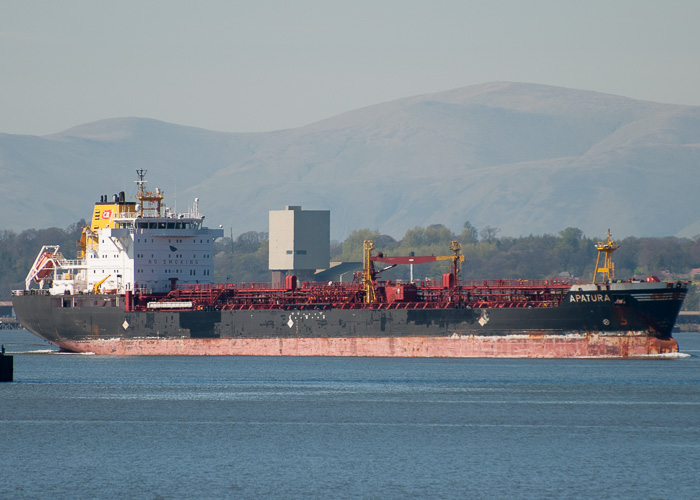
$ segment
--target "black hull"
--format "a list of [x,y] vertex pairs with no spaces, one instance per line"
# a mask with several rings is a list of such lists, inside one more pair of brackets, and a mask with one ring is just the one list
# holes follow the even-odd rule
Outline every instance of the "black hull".
[[669,338],[686,292],[685,287],[670,288],[661,283],[658,289],[645,288],[641,294],[631,291],[610,292],[608,297],[595,292],[571,292],[561,304],[550,307],[522,308],[378,309],[333,309],[321,304],[288,309],[159,311],[125,312],[123,295],[99,295],[54,296],[28,293],[13,297],[15,312],[27,329],[52,343],[101,339],[184,338],[238,339],[293,338],[439,337],[455,335],[474,335],[479,336],[596,334],[613,336],[626,335],[646,335],[663,340]]

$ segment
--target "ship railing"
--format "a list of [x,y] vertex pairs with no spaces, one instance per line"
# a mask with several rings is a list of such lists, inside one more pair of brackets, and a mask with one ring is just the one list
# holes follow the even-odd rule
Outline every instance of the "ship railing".
[[15,296],[38,295],[51,295],[50,289],[29,289],[27,290],[12,290],[12,295]]
[[74,268],[85,267],[86,263],[84,259],[62,259],[59,263],[61,268]]
[[447,301],[437,302],[402,302],[398,301],[367,304],[362,302],[323,302],[315,303],[297,302],[277,303],[264,301],[260,302],[245,301],[221,304],[220,308],[224,310],[324,310],[329,309],[352,310],[364,309],[379,310],[418,310],[471,308],[475,309],[488,308],[528,308],[551,307],[556,305],[556,301],[544,302],[497,302],[485,300],[470,302],[451,302]]
[[[214,291],[210,294],[170,296],[161,298],[156,301],[160,306],[149,306],[149,308],[192,308],[201,309],[214,308],[226,310],[312,310],[343,309],[400,310],[475,308],[528,308],[555,307],[561,302],[563,295],[538,297],[526,299],[503,296],[482,296],[465,297],[443,296],[428,300],[379,302],[368,304],[354,297],[313,296],[307,295],[283,296],[271,294],[263,294],[246,296],[234,295],[230,296]],[[185,301],[190,301],[185,307]],[[140,304],[137,308],[146,306]]]
[[139,212],[121,212],[114,215],[113,219],[117,221],[133,219],[137,219],[180,220],[186,221],[188,222],[195,221],[199,222],[201,215],[197,213],[190,212],[178,213],[167,211],[158,216],[155,212],[147,214],[146,212],[152,210],[150,209],[144,208],[144,215],[140,216]]
[[463,289],[468,288],[531,288],[560,287],[566,287],[580,283],[580,279],[574,278],[558,277],[549,279],[524,279],[486,280],[461,280],[460,285]]
[[138,212],[122,212],[115,214],[116,215],[112,218],[115,220],[134,219],[138,217]]
[[[485,280],[461,280],[459,285],[462,289],[477,288],[501,289],[506,288],[531,288],[566,287],[581,283],[577,278],[553,278],[551,279],[529,279]],[[186,290],[198,289],[206,290],[227,288],[231,289],[270,290],[278,290],[285,289],[285,283],[238,282],[240,283],[216,283],[178,284],[175,289]],[[342,288],[348,290],[361,285],[344,282],[311,282],[300,283],[297,291],[313,289],[325,289]],[[424,280],[418,281],[414,280],[413,284],[420,288],[427,289],[445,289],[437,280]],[[392,280],[390,284],[412,284],[407,280]],[[387,282],[379,282],[382,284]]]
[[244,282],[240,283],[210,283],[188,284],[178,284],[175,289],[182,290],[209,290],[232,289],[252,289],[263,290],[268,289],[279,290],[285,288],[284,284],[270,283],[247,283]]
[[285,288],[285,285],[282,283],[247,283],[239,283],[234,286],[239,289],[260,290],[270,289],[275,290],[280,290]]
[[[548,287],[546,286],[559,287],[570,286],[581,283],[580,278],[560,277],[545,279],[494,279],[480,280],[476,279],[468,280],[460,280],[458,285],[462,287],[513,288],[520,287]],[[428,279],[411,281],[402,279],[394,279],[396,280],[378,281],[377,285],[414,285],[420,288],[444,288],[441,280]],[[344,282],[327,282],[304,282],[301,286],[302,288],[315,287],[326,287],[339,285],[347,287],[352,285],[352,283]]]

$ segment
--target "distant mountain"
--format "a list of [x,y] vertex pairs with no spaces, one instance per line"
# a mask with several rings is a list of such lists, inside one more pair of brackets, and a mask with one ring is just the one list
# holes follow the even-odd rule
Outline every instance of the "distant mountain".
[[264,133],[237,134],[216,132],[134,117],[104,120],[43,137],[0,134],[0,192],[3,214],[0,229],[18,229],[68,225],[90,215],[93,203],[102,195],[123,191],[134,194],[135,168],[148,168],[149,187],[165,189],[167,202],[182,212],[197,196],[209,224],[232,229],[234,235],[250,230],[267,231],[268,210],[296,204],[308,209],[331,209],[331,237],[342,240],[351,230],[367,227],[400,238],[408,228],[440,223],[458,232],[466,220],[478,228],[488,225],[501,229],[500,235],[554,234],[568,226],[581,228],[588,236],[601,236],[610,227],[615,236],[692,236],[700,234],[700,107],[660,104],[593,92],[521,83],[491,83],[442,92],[410,97],[349,112],[300,128]]

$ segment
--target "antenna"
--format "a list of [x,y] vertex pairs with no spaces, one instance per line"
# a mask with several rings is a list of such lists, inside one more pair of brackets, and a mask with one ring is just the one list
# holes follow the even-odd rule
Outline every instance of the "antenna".
[[143,194],[144,190],[144,185],[147,181],[145,180],[145,176],[147,172],[147,170],[143,169],[137,169],[136,172],[138,177],[139,178],[135,181],[138,187],[137,196],[137,198],[141,196]]

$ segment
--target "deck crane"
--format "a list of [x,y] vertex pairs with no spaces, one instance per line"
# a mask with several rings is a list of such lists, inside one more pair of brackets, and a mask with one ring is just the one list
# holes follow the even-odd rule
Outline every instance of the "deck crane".
[[[448,260],[452,260],[452,271],[454,278],[454,283],[458,284],[461,263],[465,261],[464,255],[461,252],[461,244],[456,241],[451,241],[450,249],[454,255],[442,256],[404,256],[392,257],[384,256],[381,252],[377,255],[371,255],[375,244],[370,240],[365,240],[363,247],[364,252],[363,259],[363,281],[365,292],[365,303],[376,303],[376,296],[374,282],[377,274],[392,268],[398,265],[406,265],[428,263],[437,261]],[[374,262],[381,262],[390,265],[378,271],[374,269]]]
[[[604,242],[598,242],[595,246],[598,252],[593,279],[593,283],[596,283],[596,279],[600,273],[603,278],[603,282],[606,283],[614,279],[614,264],[612,261],[612,255],[620,246],[610,237],[612,236],[610,230],[607,231],[607,240]],[[603,266],[600,265],[601,255],[603,258]]]
[[98,282],[94,284],[93,291],[96,295],[97,293],[98,295],[100,286],[110,277],[111,277],[111,275],[112,274],[108,275],[104,278]]

